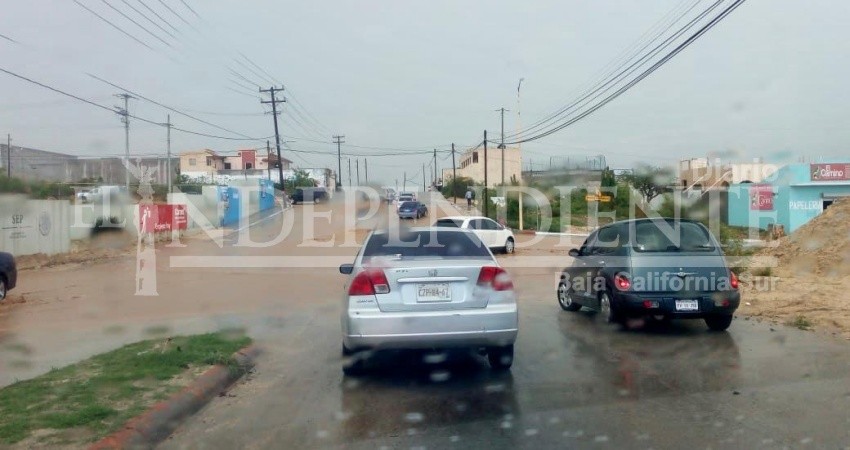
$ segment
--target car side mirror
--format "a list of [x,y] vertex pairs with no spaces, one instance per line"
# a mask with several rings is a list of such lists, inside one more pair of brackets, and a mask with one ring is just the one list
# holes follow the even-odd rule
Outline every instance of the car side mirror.
[[574,248],[569,250],[568,255],[572,257],[577,257],[581,256],[581,254],[579,250]]
[[354,265],[352,264],[343,264],[339,266],[339,272],[342,274],[348,275],[352,273],[353,271]]

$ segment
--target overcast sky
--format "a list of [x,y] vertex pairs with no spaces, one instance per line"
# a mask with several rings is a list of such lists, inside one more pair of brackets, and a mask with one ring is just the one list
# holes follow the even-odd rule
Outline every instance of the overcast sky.
[[[152,51],[105,23],[71,0],[5,1],[0,19],[0,36],[0,66],[106,106],[117,106],[119,90],[87,76],[91,73],[164,104],[249,137],[273,136],[272,120],[245,81],[230,73],[228,67],[266,88],[272,80],[241,57],[240,52],[289,89],[280,128],[294,150],[332,152],[331,134],[344,134],[349,145],[399,149],[408,156],[369,156],[370,179],[391,183],[404,172],[415,175],[429,156],[411,152],[457,143],[460,149],[480,141],[485,128],[498,137],[500,107],[507,107],[506,131],[517,130],[517,83],[522,77],[521,121],[528,126],[573,100],[577,92],[599,78],[601,70],[669,13],[690,7],[695,0],[643,1],[374,1],[342,2],[258,0],[186,0],[200,18],[178,0],[77,0],[151,47]],[[542,165],[552,156],[605,155],[610,166],[621,169],[638,163],[673,164],[679,159],[721,152],[736,160],[846,157],[848,137],[850,32],[846,25],[850,3],[833,1],[749,0],[732,15],[644,81],[591,116],[547,138],[523,145],[524,159]],[[0,73],[0,134],[12,133],[13,144],[81,155],[123,155],[124,135],[118,116]],[[135,154],[165,154],[165,129],[131,119],[131,151]],[[257,141],[239,142],[173,132],[173,152],[207,147],[223,153],[263,144]],[[285,156],[304,167],[336,167],[335,156],[289,152]],[[130,104],[131,114],[163,123],[169,110],[137,99]],[[172,112],[176,127],[209,134],[240,137]],[[363,155],[392,152],[343,145],[343,152]],[[137,20],[150,34],[120,16],[109,4]],[[295,125],[290,104],[299,109],[304,127]],[[128,4],[149,16],[161,29],[135,13]],[[705,9],[712,1],[702,0],[693,11]],[[440,167],[450,167],[451,159],[439,160]],[[153,8],[168,24],[144,8]]]

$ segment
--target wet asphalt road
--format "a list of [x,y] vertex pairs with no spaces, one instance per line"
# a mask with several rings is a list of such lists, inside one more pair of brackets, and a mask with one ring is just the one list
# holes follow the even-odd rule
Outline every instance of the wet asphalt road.
[[[701,321],[677,321],[665,326],[636,326],[626,330],[602,324],[589,312],[563,312],[555,301],[556,270],[543,267],[511,267],[522,309],[514,368],[508,373],[492,373],[484,357],[464,352],[424,354],[410,352],[376,353],[366,361],[367,373],[357,377],[343,377],[339,324],[343,278],[334,268],[292,269],[279,276],[276,293],[263,292],[275,307],[230,316],[229,323],[242,323],[266,350],[255,371],[180,427],[161,448],[488,448],[850,448],[850,344],[808,332],[738,318],[727,333],[709,333]],[[259,235],[276,226],[271,219],[251,231]],[[245,286],[245,297],[254,295],[251,286]]]

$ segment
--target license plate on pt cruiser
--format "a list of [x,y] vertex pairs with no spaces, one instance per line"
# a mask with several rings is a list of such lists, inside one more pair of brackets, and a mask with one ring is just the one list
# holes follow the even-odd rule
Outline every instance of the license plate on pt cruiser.
[[449,284],[445,283],[427,283],[425,284],[417,284],[417,302],[444,302],[451,301],[451,292]]
[[699,300],[675,300],[675,307],[677,311],[699,311]]

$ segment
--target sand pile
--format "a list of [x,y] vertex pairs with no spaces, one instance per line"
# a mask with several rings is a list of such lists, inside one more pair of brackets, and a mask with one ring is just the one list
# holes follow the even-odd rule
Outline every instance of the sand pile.
[[841,277],[850,275],[850,199],[840,199],[829,207],[820,215],[790,235],[781,239],[777,244],[760,251],[759,256],[776,257],[778,264],[779,273],[784,274],[830,276]]

